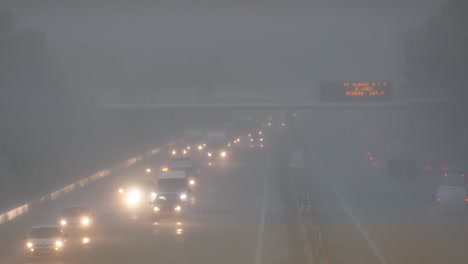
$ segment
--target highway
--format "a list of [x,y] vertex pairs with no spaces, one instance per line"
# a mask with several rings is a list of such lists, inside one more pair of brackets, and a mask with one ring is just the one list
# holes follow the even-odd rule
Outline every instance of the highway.
[[[266,263],[303,263],[302,247],[294,211],[289,195],[284,187],[284,178],[279,169],[273,143],[263,149],[237,149],[231,153],[227,163],[223,166],[204,167],[198,186],[194,190],[195,202],[184,216],[174,219],[167,219],[155,222],[149,218],[148,212],[135,214],[129,212],[119,203],[116,187],[121,180],[130,178],[142,173],[148,163],[157,168],[162,167],[169,158],[162,153],[155,158],[113,174],[35,209],[20,217],[0,226],[0,263],[113,263],[178,263],[224,263],[228,264],[249,263],[255,264]],[[67,232],[69,236],[65,244],[66,248],[64,257],[25,258],[25,241],[21,239],[32,225],[56,223],[59,212],[65,206],[88,205],[95,213],[95,223],[91,231],[84,235],[79,235],[75,232]],[[85,236],[90,239],[88,244],[83,244],[81,239]]]
[[310,192],[313,210],[313,221],[319,224],[322,235],[323,252],[327,264],[370,263],[368,264],[461,263],[468,259],[466,247],[468,243],[468,215],[443,215],[436,212],[432,205],[432,197],[438,186],[436,181],[424,174],[416,181],[401,183],[389,181],[384,170],[373,167],[366,156],[367,146],[366,139],[351,135],[346,128],[340,129],[338,125],[323,125],[319,132],[315,121],[310,121],[301,127],[299,143],[306,149],[306,169],[298,178],[300,192]]

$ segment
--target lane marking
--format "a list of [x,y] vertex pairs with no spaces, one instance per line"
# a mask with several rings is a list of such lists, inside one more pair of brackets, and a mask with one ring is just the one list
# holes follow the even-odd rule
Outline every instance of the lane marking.
[[294,202],[296,206],[297,216],[299,226],[301,230],[301,234],[303,242],[304,242],[305,250],[306,263],[314,263],[313,258],[314,260],[313,255],[311,249],[311,245],[305,226],[301,213],[301,210],[297,201],[298,194],[297,193],[297,185],[295,180],[294,175],[290,174],[290,181],[291,191],[293,195],[294,199]]
[[265,173],[264,180],[264,198],[262,202],[262,206],[259,223],[259,228],[258,232],[255,259],[255,264],[260,264],[262,263],[263,251],[263,241],[265,229],[266,215],[267,208],[268,202],[268,173]]
[[345,210],[348,215],[352,220],[354,224],[368,244],[376,258],[378,259],[380,264],[387,264],[387,262],[379,249],[365,230],[356,217],[339,192],[334,182],[328,175],[324,173],[320,166],[318,166],[319,173],[326,179],[330,187],[342,206]]

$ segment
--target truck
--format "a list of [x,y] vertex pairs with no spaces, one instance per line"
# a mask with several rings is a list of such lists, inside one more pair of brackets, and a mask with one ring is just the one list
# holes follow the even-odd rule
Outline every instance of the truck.
[[168,214],[181,214],[185,209],[186,204],[190,200],[191,190],[189,186],[188,178],[184,170],[164,170],[159,173],[156,180],[156,197],[150,204],[152,208],[153,216],[156,217]]
[[180,170],[185,172],[187,176],[189,184],[191,186],[195,185],[201,173],[200,165],[188,157],[186,158],[176,158],[172,159],[172,161],[168,169],[171,170]]
[[207,156],[210,161],[220,160],[224,160],[227,156],[226,134],[226,130],[207,130],[206,133],[205,137],[206,145],[206,150]]

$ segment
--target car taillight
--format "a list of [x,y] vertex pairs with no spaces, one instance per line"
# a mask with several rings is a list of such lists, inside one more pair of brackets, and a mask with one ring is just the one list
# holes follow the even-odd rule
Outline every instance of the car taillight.
[[426,170],[430,171],[431,169],[432,171],[432,167],[430,166],[426,166]]
[[465,177],[465,174],[462,174],[461,177]]
[[439,198],[437,198],[437,202],[440,202],[442,200]]
[[468,202],[468,198],[464,200],[466,201],[464,202]]
[[375,159],[371,156],[371,157],[368,158],[371,160]]
[[366,155],[369,156],[371,155],[371,152],[366,152]]
[[440,168],[442,169],[440,170],[444,170],[448,169],[444,166]]
[[448,177],[448,174],[446,173],[445,172],[444,177]]
[[377,163],[375,162],[373,162],[373,166],[377,166]]

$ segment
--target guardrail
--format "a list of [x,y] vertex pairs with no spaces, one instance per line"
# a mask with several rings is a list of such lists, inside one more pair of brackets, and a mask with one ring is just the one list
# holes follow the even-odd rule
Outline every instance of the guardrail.
[[0,215],[0,224],[3,224],[16,218],[26,213],[36,206],[43,204],[48,201],[55,200],[59,197],[63,195],[71,192],[109,175],[113,172],[133,165],[145,158],[156,154],[160,152],[162,148],[155,148],[143,154],[129,159],[117,165],[111,169],[105,169],[91,175],[76,182],[54,191],[30,202],[17,207],[1,214]]

